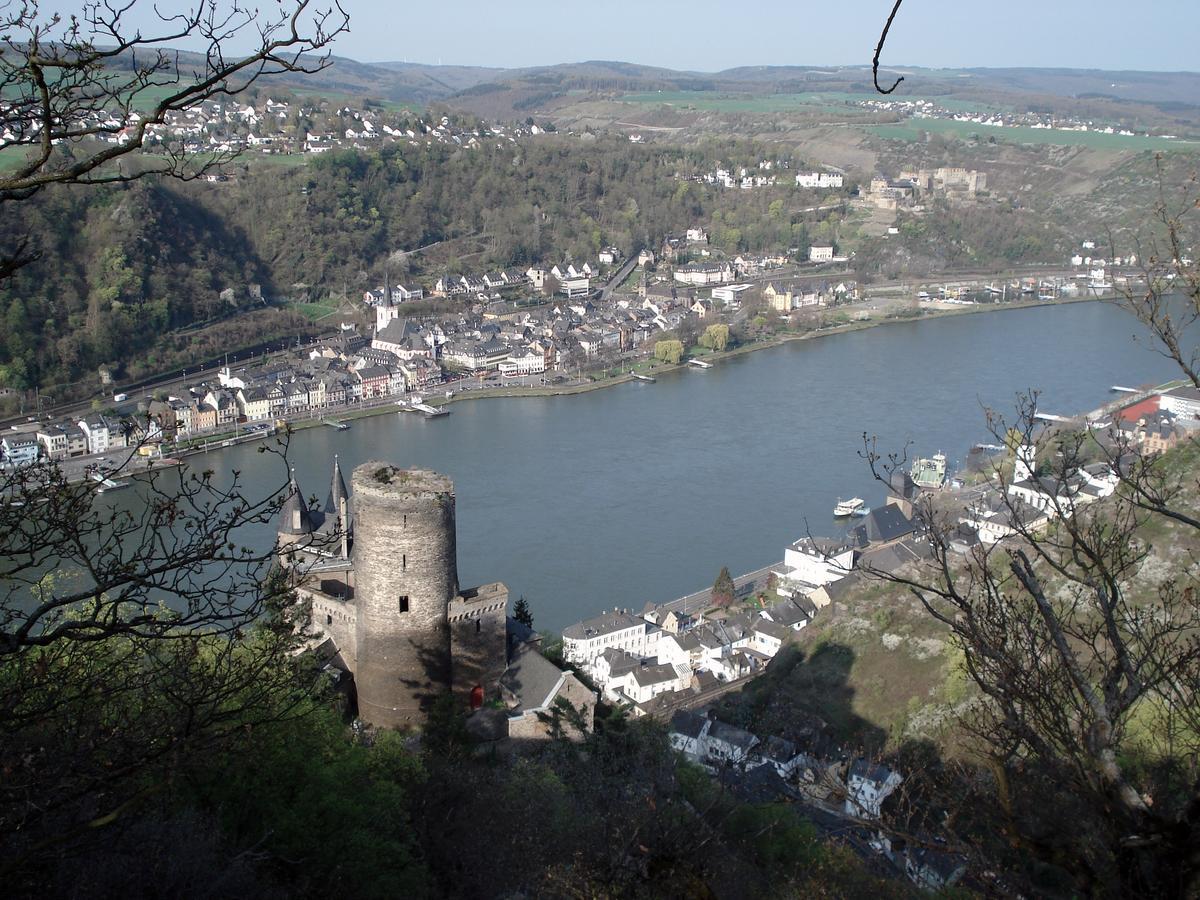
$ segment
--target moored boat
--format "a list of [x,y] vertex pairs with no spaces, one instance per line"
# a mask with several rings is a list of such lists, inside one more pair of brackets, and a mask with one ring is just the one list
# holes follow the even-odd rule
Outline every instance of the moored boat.
[[841,517],[853,515],[855,511],[862,507],[864,502],[861,498],[855,497],[847,500],[840,499],[834,509],[833,513],[835,517]]

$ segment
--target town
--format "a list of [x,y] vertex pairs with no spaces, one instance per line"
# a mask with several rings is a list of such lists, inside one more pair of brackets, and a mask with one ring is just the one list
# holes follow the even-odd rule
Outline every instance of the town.
[[1138,391],[1116,386],[1119,399],[1083,416],[1042,415],[1047,429],[1085,429],[1108,447],[1105,458],[1055,475],[1039,474],[1038,450],[1032,442],[1016,445],[1010,469],[1001,448],[979,445],[975,479],[965,480],[947,472],[944,454],[914,459],[910,468],[891,471],[886,505],[868,510],[857,497],[835,510],[849,524],[838,538],[803,536],[784,549],[784,560],[774,566],[665,604],[648,603],[641,610],[613,609],[562,630],[562,654],[602,696],[634,717],[651,716],[667,721],[673,745],[689,758],[754,796],[802,802],[858,832],[859,844],[880,854],[922,888],[937,890],[957,882],[968,870],[963,856],[929,847],[895,848],[886,833],[872,828],[889,796],[904,782],[904,773],[880,759],[858,756],[810,723],[796,733],[756,735],[719,718],[718,699],[764,674],[771,660],[800,639],[803,629],[865,579],[887,577],[932,557],[930,527],[935,522],[950,554],[967,558],[978,548],[1044,533],[1058,520],[1114,493],[1120,481],[1109,458],[1131,468],[1134,459],[1157,457],[1200,434],[1200,389],[1178,384]]

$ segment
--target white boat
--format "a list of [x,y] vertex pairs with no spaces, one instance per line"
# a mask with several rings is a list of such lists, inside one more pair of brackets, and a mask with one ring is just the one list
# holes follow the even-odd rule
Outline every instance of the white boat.
[[860,498],[855,497],[847,500],[839,500],[834,509],[834,517],[841,517],[853,515],[859,508],[863,506],[864,501]]

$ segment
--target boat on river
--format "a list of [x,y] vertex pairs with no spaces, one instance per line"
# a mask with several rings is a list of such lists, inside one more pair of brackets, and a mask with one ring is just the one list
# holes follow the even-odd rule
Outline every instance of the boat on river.
[[855,497],[844,501],[840,498],[834,509],[833,513],[835,517],[844,517],[854,515],[858,509],[863,508],[864,502],[861,498]]

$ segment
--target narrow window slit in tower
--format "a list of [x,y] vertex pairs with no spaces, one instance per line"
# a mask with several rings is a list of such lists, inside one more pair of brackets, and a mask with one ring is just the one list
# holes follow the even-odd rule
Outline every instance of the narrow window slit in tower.
[[400,613],[406,613],[409,609],[409,595],[400,595],[398,604]]

